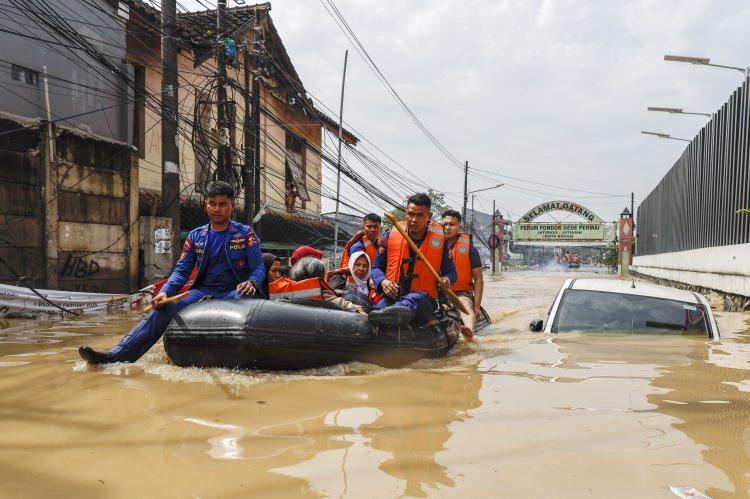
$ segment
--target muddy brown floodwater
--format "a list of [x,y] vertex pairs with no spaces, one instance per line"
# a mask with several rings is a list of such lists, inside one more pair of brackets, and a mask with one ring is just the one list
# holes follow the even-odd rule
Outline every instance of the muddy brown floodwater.
[[390,370],[358,363],[304,372],[277,374],[177,368],[168,364],[161,343],[136,364],[91,368],[78,359],[76,348],[84,342],[100,349],[111,345],[139,319],[128,314],[69,321],[5,321],[0,332],[0,496],[88,498],[314,496],[358,497],[435,496],[485,497],[673,497],[668,486],[692,486],[712,497],[750,497],[750,314],[717,313],[723,339],[713,342],[701,337],[588,334],[551,335],[527,332],[528,321],[543,317],[560,284],[572,274],[522,272],[489,278],[486,305],[496,323],[472,344],[461,343],[449,357]]

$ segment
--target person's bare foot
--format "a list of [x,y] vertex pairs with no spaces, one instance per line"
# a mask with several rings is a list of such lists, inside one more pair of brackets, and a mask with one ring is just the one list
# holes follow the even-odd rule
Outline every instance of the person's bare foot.
[[461,328],[461,334],[469,341],[473,341],[474,333],[471,329],[464,325],[462,325]]

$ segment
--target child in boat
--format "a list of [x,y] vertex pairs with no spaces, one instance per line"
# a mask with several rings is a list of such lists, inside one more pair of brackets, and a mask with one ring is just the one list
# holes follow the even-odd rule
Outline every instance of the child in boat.
[[371,303],[369,297],[370,291],[372,288],[372,282],[370,278],[370,274],[371,264],[370,259],[366,252],[362,251],[357,251],[351,255],[348,264],[352,282],[349,282],[346,286],[343,294],[343,298],[362,307],[370,307]]

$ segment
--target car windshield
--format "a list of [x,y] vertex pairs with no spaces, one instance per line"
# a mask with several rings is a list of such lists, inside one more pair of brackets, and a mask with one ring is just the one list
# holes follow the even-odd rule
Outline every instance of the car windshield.
[[681,334],[707,334],[706,312],[702,306],[674,300],[608,292],[579,290],[566,290],[563,295],[552,331],[558,332],[604,330],[646,332],[677,332]]

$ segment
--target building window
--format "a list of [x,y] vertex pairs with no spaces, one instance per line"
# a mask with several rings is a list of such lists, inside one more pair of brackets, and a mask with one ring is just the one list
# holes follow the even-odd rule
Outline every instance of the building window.
[[34,86],[39,87],[39,73],[30,69],[15,65],[12,65],[11,74],[12,72],[12,79]]
[[306,170],[305,155],[306,145],[304,141],[292,133],[288,131],[286,132],[285,149],[286,154],[285,169],[285,186],[286,206],[288,212],[293,212],[296,199],[300,198],[303,210],[306,206],[306,202],[311,200],[306,187]]
[[145,67],[134,65],[135,87],[133,113],[133,144],[138,150],[138,155],[140,159],[145,159],[145,146],[146,142],[145,131],[145,117],[146,81]]

